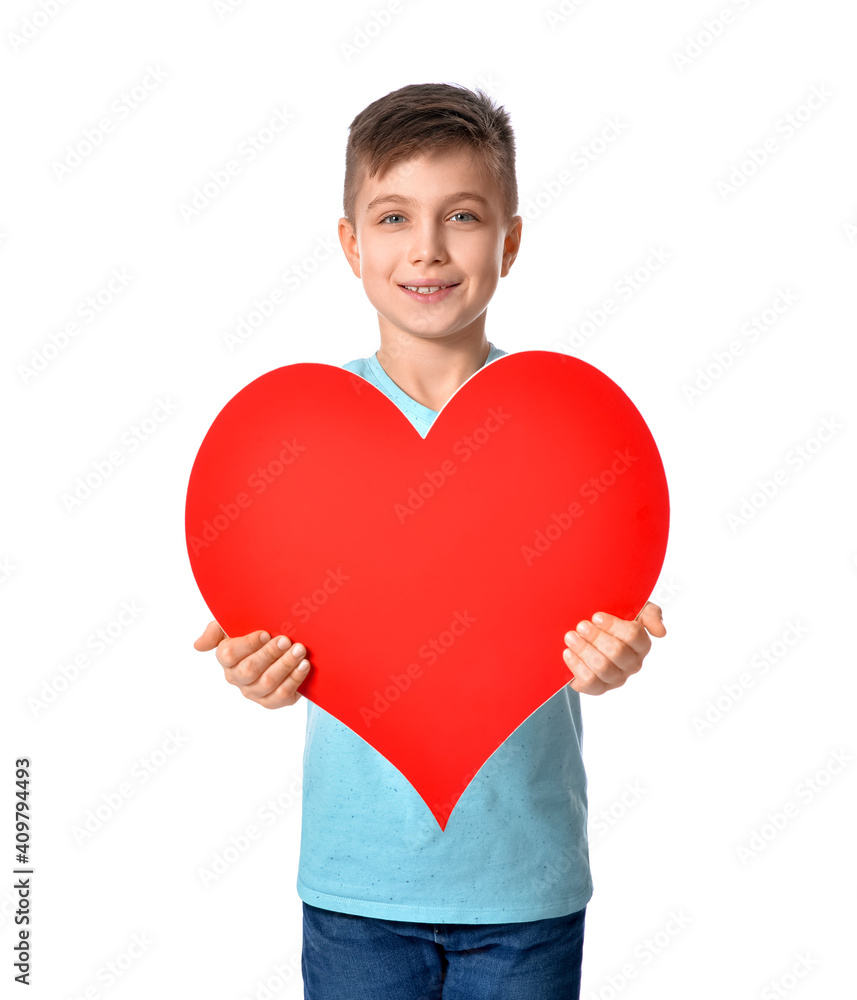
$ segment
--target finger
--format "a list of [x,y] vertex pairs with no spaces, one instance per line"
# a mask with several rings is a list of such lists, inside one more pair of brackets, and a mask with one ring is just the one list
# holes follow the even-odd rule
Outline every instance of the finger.
[[308,674],[309,664],[304,646],[299,643],[290,643],[286,636],[276,640],[272,640],[278,654],[277,659],[266,666],[248,683],[238,684],[246,696],[263,703],[265,699],[272,695],[281,688],[288,679],[294,682],[288,692],[292,693]]
[[213,649],[226,637],[225,634],[216,621],[211,621],[206,627],[203,633],[194,643],[194,648],[200,651],[208,651]]
[[[651,639],[644,625],[638,620],[626,620],[604,612],[596,612],[589,621],[579,623],[578,630],[583,627],[582,633],[587,640],[609,656],[612,650],[620,651],[616,644],[620,643],[641,659],[651,650]],[[586,631],[587,626],[591,631]]]
[[[294,657],[289,674],[283,679],[279,685],[266,695],[254,698],[257,702],[264,707],[272,709],[294,704],[302,696],[298,688],[309,672],[310,668],[309,660],[304,659],[300,662],[305,666],[297,665],[298,660]],[[266,674],[273,670],[273,666]]]
[[610,689],[610,685],[606,683],[575,653],[567,647],[564,651],[564,659],[572,674],[572,681],[568,683],[576,691],[581,694],[599,695]]
[[662,609],[657,605],[648,601],[636,619],[653,635],[657,637],[662,637],[666,635],[666,630],[662,618]]
[[575,630],[567,635],[567,644],[594,670],[605,680],[614,681],[618,679],[617,672],[632,673],[640,669],[643,659],[650,647],[651,641],[644,627],[639,623],[616,618],[602,613],[597,613],[591,621],[581,621]]
[[[246,635],[227,638],[218,645],[216,655],[218,660],[225,669],[234,667],[240,662],[263,649],[268,644],[274,643],[269,633],[265,631],[257,631]],[[273,654],[269,662],[281,655],[272,644]]]
[[620,686],[627,676],[639,668],[636,654],[625,644],[611,636],[602,636],[597,639],[606,649],[600,649],[595,643],[598,629],[586,622],[581,622],[577,629],[566,634],[566,644],[577,659],[578,666],[582,665],[588,669],[575,671],[585,678],[593,674],[610,686]]
[[[241,638],[250,639],[255,636],[255,641],[241,647],[242,650],[250,649],[247,655],[237,659],[233,648],[224,642],[218,649],[217,657],[223,668],[225,677],[228,682],[242,687],[252,684],[292,646],[290,640],[284,636],[272,638],[265,631]],[[254,650],[255,642],[263,643]]]

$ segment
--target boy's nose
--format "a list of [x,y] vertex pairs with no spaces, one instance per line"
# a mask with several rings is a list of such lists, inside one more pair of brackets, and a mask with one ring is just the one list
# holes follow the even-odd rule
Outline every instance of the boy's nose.
[[411,262],[431,262],[442,261],[446,254],[442,232],[435,227],[424,227],[414,234],[414,238],[411,244],[410,256]]

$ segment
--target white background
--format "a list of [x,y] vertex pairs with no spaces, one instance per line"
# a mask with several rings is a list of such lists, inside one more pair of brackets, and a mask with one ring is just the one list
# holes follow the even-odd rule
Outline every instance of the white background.
[[[564,349],[601,368],[624,388],[647,419],[663,454],[672,496],[671,538],[658,595],[669,632],[625,688],[583,702],[595,895],[587,913],[584,998],[844,997],[853,988],[855,731],[853,630],[857,551],[853,512],[857,113],[852,13],[845,2],[657,2],[344,4],[167,2],[13,0],[2,7],[0,253],[4,365],[0,369],[5,477],[0,542],[4,663],[0,917],[3,988],[12,987],[14,758],[32,758],[34,997],[264,997],[300,997],[300,903],[296,890],[305,705],[267,713],[226,684],[214,657],[191,648],[210,616],[190,575],[183,533],[183,496],[194,455],[214,415],[237,390],[271,368],[307,360],[339,365],[378,348],[377,321],[341,252],[320,249],[337,235],[348,123],[367,103],[407,83],[453,82],[482,87],[509,110],[517,134],[522,253],[489,308],[487,335],[503,350]],[[238,348],[227,349],[225,336],[297,266],[308,277]],[[188,221],[180,209],[232,157],[243,169]],[[262,836],[207,887],[199,875],[254,823]],[[293,118],[252,163],[236,152],[281,110]],[[118,448],[124,458],[83,503],[62,500]],[[754,340],[743,331],[783,290],[793,301]],[[123,604],[139,608],[99,654],[92,637],[118,620]],[[110,302],[88,323],[77,308],[99,289]],[[640,267],[639,289],[622,300],[615,286]],[[114,124],[93,149],[85,141],[105,116]],[[623,125],[616,140],[593,145],[611,119]],[[114,270],[130,275],[120,292],[104,292]],[[119,444],[145,426],[151,431],[134,451]],[[61,330],[77,319],[80,331],[63,344]]]

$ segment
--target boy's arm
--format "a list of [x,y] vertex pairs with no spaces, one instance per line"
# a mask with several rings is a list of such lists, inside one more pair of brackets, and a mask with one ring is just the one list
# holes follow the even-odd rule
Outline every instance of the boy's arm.
[[640,670],[643,660],[651,648],[650,634],[660,638],[666,635],[661,608],[648,601],[634,621],[620,619],[610,614],[599,612],[593,615],[591,621],[583,621],[565,636],[566,648],[563,654],[565,662],[574,677],[569,686],[580,693],[597,695],[623,685],[630,675]]

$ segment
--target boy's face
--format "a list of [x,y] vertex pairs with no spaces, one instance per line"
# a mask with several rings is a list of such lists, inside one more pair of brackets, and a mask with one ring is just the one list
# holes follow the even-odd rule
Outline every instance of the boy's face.
[[[393,165],[385,174],[365,179],[355,202],[356,235],[345,218],[339,220],[340,241],[354,273],[362,279],[365,292],[378,313],[383,346],[415,338],[457,342],[469,336],[484,337],[485,311],[501,277],[507,274],[517,254],[523,219],[516,215],[508,226],[503,225],[503,197],[497,182],[482,171],[471,150],[431,152]],[[455,286],[430,294],[408,291],[406,285]]]

